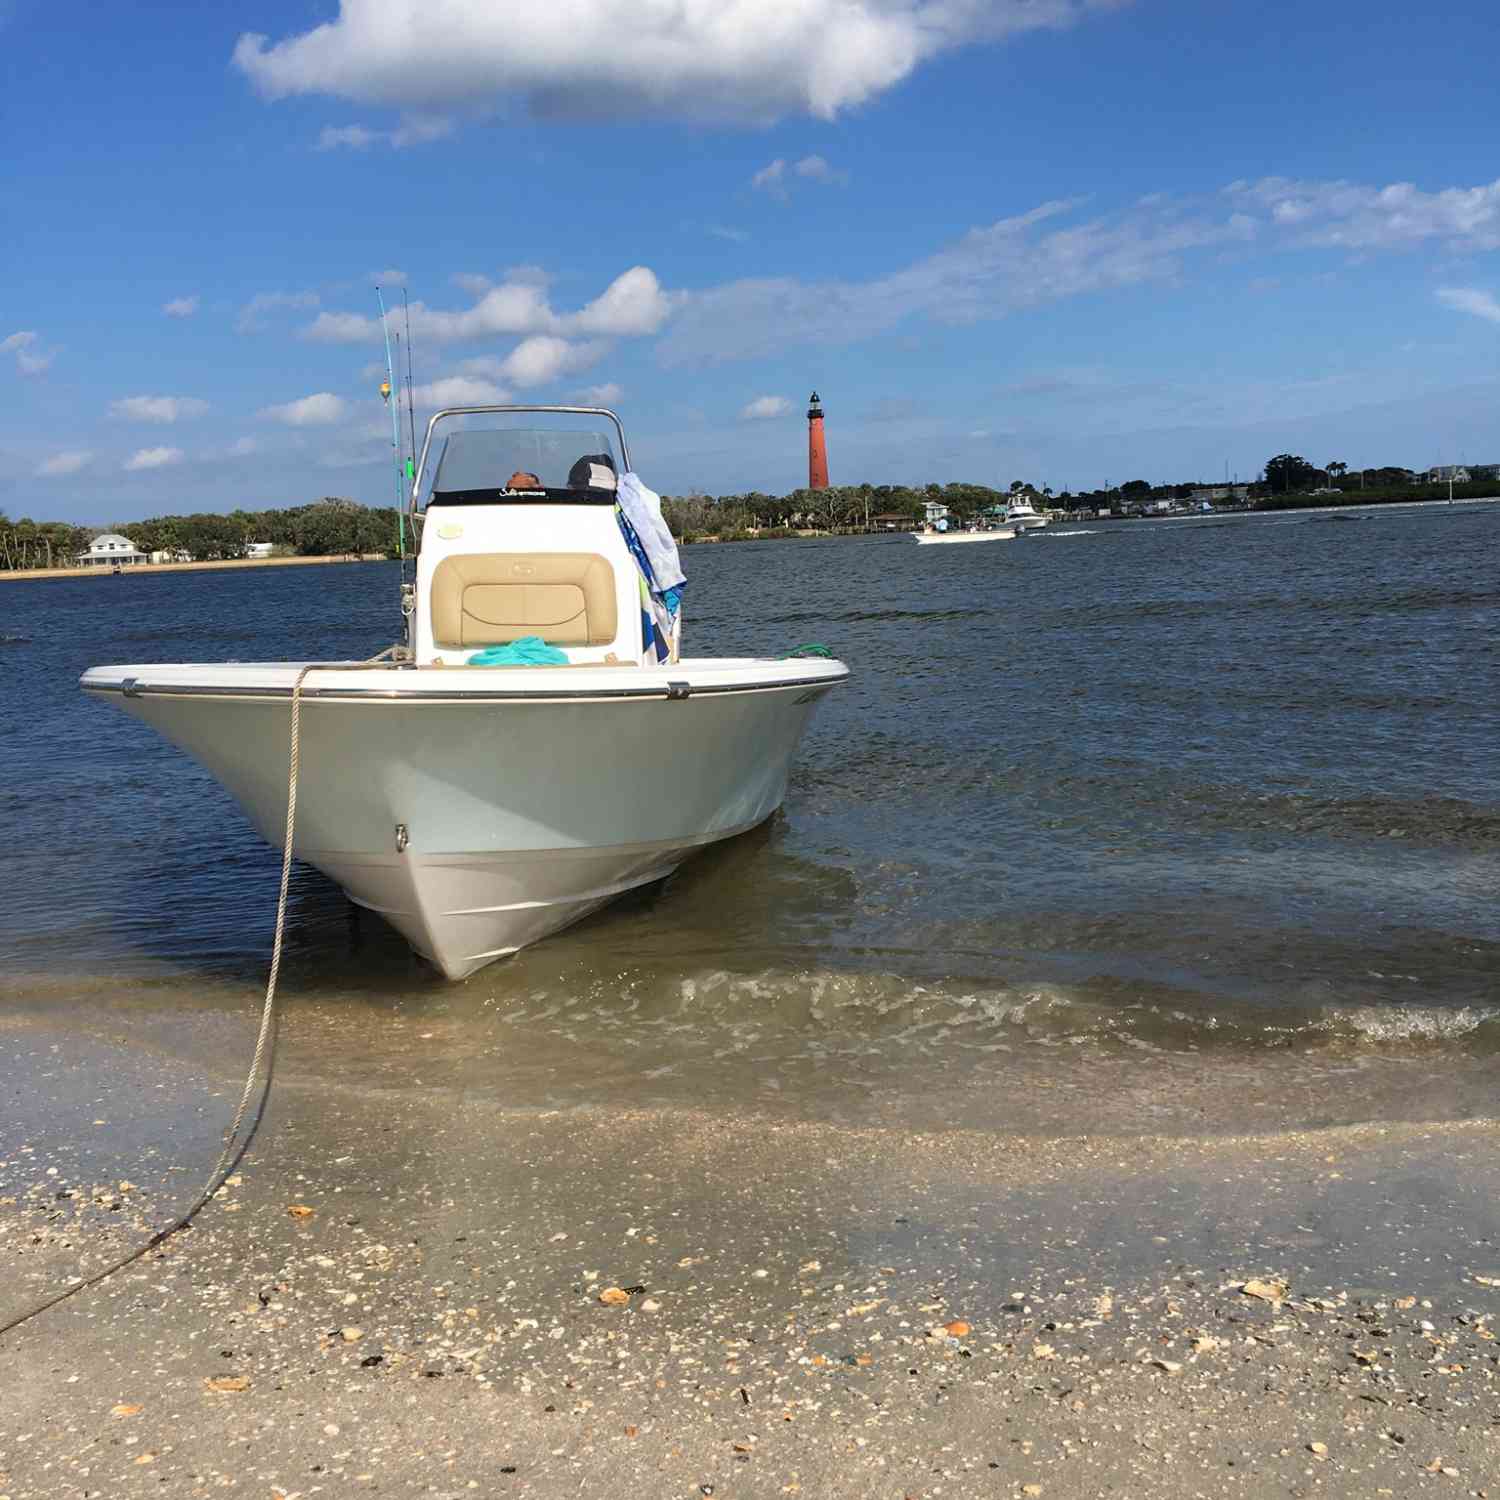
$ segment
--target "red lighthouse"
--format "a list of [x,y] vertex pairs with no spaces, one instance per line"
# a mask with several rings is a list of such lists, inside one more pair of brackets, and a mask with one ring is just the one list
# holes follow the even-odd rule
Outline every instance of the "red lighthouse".
[[809,431],[809,471],[808,488],[814,492],[829,488],[828,470],[824,431],[824,414],[816,391],[811,395],[808,413]]

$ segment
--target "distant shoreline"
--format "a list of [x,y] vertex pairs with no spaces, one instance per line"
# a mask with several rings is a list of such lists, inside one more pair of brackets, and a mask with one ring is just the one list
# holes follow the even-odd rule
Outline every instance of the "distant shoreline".
[[[1226,508],[1204,513],[1131,517],[1125,515],[1054,517],[1057,525],[1079,525],[1094,521],[1138,520],[1164,522],[1204,521],[1234,516],[1302,516],[1352,510],[1381,511],[1500,503],[1500,495],[1370,502],[1353,500],[1322,505],[1280,505],[1263,508]],[[189,571],[331,564],[390,560],[386,553],[367,553],[224,560],[121,566],[119,576]],[[730,534],[700,533],[678,539],[678,546],[715,545],[752,541],[787,541],[912,534],[922,525],[915,519],[906,525],[885,530],[763,528],[757,531]],[[96,575],[115,576],[112,567],[99,566],[0,571],[0,582],[12,580],[75,578]]]
[[[364,562],[388,560],[385,553],[367,554],[344,554],[317,556],[300,556],[127,565],[118,567],[118,576],[149,575],[171,572]],[[65,568],[9,570],[0,571],[0,581],[18,580],[72,578],[94,576],[116,576],[115,569],[107,566],[84,566]]]
[[[1393,511],[1454,506],[1500,504],[1500,495],[1389,501],[1349,501],[1320,505],[1284,505],[1257,507],[1228,506],[1205,512],[1132,516],[1121,514],[1098,516],[1091,513],[1052,513],[1052,523],[1059,526],[1079,526],[1097,522],[1140,522],[1177,523],[1221,521],[1227,518],[1318,515],[1339,511]],[[921,530],[921,521],[913,520],[909,524],[884,530],[843,529],[829,530],[790,530],[778,527],[733,534],[698,534],[678,539],[679,546],[756,541],[778,541],[911,535]]]

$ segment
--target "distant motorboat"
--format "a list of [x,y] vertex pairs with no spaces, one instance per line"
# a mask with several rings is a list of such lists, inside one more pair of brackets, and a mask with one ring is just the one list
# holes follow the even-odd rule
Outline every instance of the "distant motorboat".
[[1049,518],[1037,512],[1029,498],[1021,495],[1010,502],[1004,514],[1004,524],[1018,531],[1037,530],[1047,527],[1050,523]]
[[917,544],[934,544],[965,543],[1014,539],[1017,533],[1014,529],[1004,527],[985,531],[918,532],[913,534]]

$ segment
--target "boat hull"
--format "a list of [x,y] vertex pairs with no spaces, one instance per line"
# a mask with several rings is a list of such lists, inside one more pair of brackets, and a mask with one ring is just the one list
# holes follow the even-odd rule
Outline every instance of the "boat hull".
[[1015,539],[1015,530],[1003,528],[990,531],[974,532],[914,533],[915,539],[919,544],[957,544],[998,541]]
[[[338,881],[353,901],[381,915],[451,980],[567,926],[627,890],[662,879],[697,849],[755,827],[782,803],[793,755],[816,699],[848,674],[840,663],[745,663],[738,672],[694,671],[688,662],[661,671],[499,672],[314,673],[301,706],[295,855]],[[143,667],[94,669],[82,685],[113,700],[197,759],[224,785],[265,839],[280,846],[285,827],[292,668],[275,669],[275,686],[258,692],[252,670]]]

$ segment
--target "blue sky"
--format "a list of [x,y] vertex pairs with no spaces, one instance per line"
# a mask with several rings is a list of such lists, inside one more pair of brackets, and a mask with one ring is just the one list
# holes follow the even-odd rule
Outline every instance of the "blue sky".
[[805,480],[805,397],[816,386],[825,401],[833,482],[1026,479],[1060,488],[1131,479],[1249,476],[1279,450],[1352,464],[1500,461],[1500,108],[1493,76],[1500,26],[1492,0],[1406,5],[1214,0],[524,0],[160,3],[90,9],[0,0],[0,38],[10,59],[0,296],[0,510],[101,524],[160,512],[301,503],[328,492],[384,503],[392,493],[374,284],[411,296],[419,414],[451,399],[607,399],[622,412],[642,477],[663,491],[786,490]]

